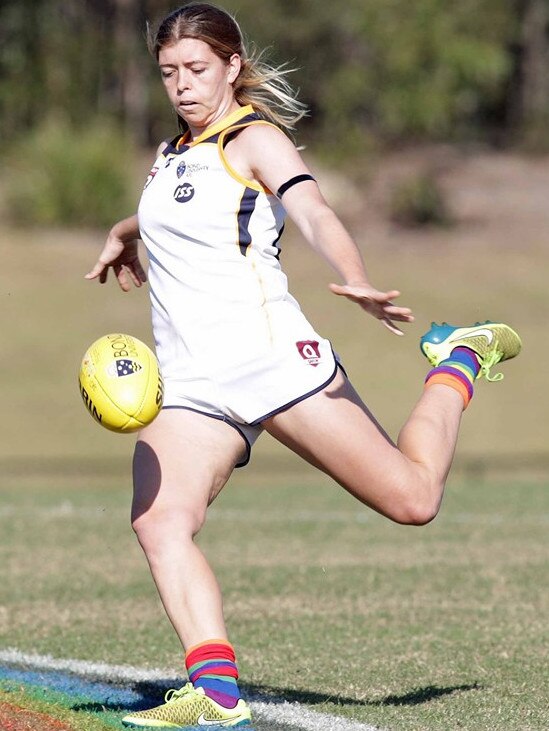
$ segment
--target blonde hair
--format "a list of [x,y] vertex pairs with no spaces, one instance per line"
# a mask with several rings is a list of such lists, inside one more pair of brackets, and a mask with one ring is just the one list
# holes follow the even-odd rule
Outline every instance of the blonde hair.
[[[242,106],[251,104],[262,117],[289,132],[294,129],[297,122],[307,114],[307,106],[297,99],[297,93],[285,77],[294,70],[285,65],[274,67],[261,60],[264,54],[254,49],[249,55],[239,26],[234,17],[224,10],[208,3],[193,2],[179,8],[163,19],[155,33],[151,33],[149,28],[148,41],[149,49],[157,61],[161,49],[174,44],[184,38],[196,38],[208,44],[216,55],[227,63],[233,54],[238,54],[241,59],[241,70],[233,85],[236,101]],[[187,128],[185,122],[179,117],[179,124],[181,131]]]

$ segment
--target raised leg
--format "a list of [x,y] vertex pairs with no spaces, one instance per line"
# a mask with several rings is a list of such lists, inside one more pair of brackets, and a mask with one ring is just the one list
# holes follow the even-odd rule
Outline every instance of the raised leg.
[[424,391],[401,432],[396,446],[382,429],[343,374],[339,373],[332,383],[323,391],[268,419],[263,425],[273,436],[329,475],[362,502],[396,522],[410,524],[425,524],[434,518],[440,506],[446,478],[453,458],[463,407],[463,400],[457,391],[442,385],[430,387]]

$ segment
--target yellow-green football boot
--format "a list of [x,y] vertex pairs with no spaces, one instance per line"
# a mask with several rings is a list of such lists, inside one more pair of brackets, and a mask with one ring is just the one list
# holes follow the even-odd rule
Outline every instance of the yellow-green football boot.
[[128,714],[121,720],[126,727],[145,729],[169,728],[174,729],[195,729],[203,727],[209,727],[214,730],[226,728],[245,727],[251,725],[251,712],[244,700],[240,699],[235,707],[231,709],[224,708],[206,695],[201,687],[195,689],[190,682],[178,690],[169,690],[165,697],[165,703],[152,709]]
[[420,339],[420,348],[433,367],[437,366],[443,361],[449,358],[453,349],[457,347],[467,347],[476,353],[481,368],[476,378],[484,377],[489,381],[497,381],[503,379],[503,374],[498,373],[490,377],[490,369],[499,362],[513,358],[519,354],[522,346],[520,338],[516,332],[506,324],[488,321],[468,327],[455,327],[445,323],[438,325],[433,322],[429,331]]

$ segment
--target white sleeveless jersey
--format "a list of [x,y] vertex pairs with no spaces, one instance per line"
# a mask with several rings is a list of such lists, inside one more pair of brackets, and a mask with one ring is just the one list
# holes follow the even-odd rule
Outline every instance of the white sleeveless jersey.
[[[166,390],[165,406],[184,406],[243,425],[258,421],[315,389],[334,371],[334,359],[328,342],[319,338],[302,314],[296,300],[288,293],[287,280],[279,264],[280,240],[286,214],[278,198],[258,183],[243,178],[228,164],[223,147],[231,136],[250,124],[265,124],[250,106],[241,108],[188,144],[188,135],[174,139],[157,158],[147,180],[138,211],[141,236],[149,254],[149,278],[155,339]],[[290,362],[297,374],[287,369]],[[249,442],[254,438],[243,430]]]
[[250,107],[245,106],[187,146],[184,136],[168,145],[156,161],[146,185],[139,208],[139,223],[150,258],[150,281],[155,297],[168,308],[174,298],[178,305],[198,306],[218,319],[220,306],[261,306],[265,300],[281,299],[287,296],[287,282],[278,260],[279,252],[278,243],[285,219],[285,211],[277,198],[255,182],[244,180],[230,168],[223,152],[224,143],[230,133],[249,124],[262,123]]

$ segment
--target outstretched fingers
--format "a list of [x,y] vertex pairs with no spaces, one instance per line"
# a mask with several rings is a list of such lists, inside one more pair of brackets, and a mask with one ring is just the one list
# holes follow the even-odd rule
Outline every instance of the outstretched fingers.
[[92,280],[99,277],[102,284],[106,281],[107,273],[107,266],[98,260],[92,269],[86,274],[84,278],[88,280]]
[[147,276],[145,271],[137,255],[133,260],[125,265],[128,273],[133,283],[137,287],[141,287],[143,283],[147,282]]
[[392,300],[400,295],[399,290],[392,290],[385,292],[380,291],[366,285],[340,285],[331,283],[329,287],[334,294],[345,297],[359,305],[364,310],[379,320],[388,329],[395,334],[402,335],[403,331],[393,322],[413,322],[414,318],[410,308],[396,305]]
[[125,292],[131,291],[132,282],[135,287],[141,287],[147,280],[146,274],[137,256],[123,263],[105,262],[99,259],[90,272],[85,275],[85,279],[89,280],[98,279],[102,285],[107,281],[109,268],[112,267],[120,288]]

